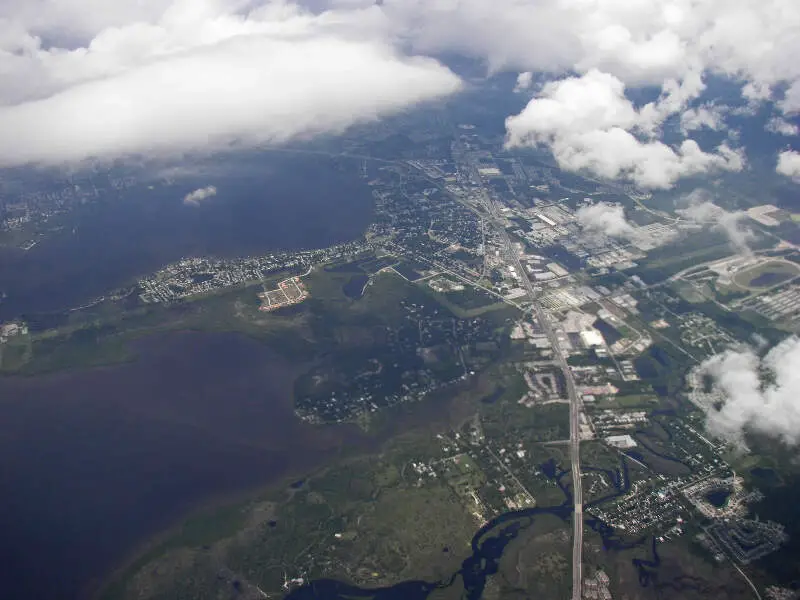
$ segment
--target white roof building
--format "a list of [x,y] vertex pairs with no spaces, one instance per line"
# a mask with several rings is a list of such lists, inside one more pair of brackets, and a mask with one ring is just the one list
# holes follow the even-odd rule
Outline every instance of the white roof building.
[[605,343],[603,336],[597,329],[588,329],[580,332],[580,337],[583,344],[586,348],[602,347]]

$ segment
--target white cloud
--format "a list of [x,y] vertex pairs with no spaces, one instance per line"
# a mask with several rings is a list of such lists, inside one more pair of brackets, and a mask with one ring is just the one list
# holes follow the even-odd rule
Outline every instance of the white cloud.
[[640,109],[640,128],[651,135],[656,135],[664,121],[671,116],[680,113],[696,98],[705,90],[705,85],[699,72],[691,71],[681,80],[669,79],[663,82],[658,100],[647,104]]
[[[458,79],[431,59],[411,59],[408,55],[463,54],[484,60],[490,69],[522,72],[519,89],[526,88],[529,73],[547,73],[554,77],[607,75],[622,85],[621,97],[608,107],[630,116],[624,88],[650,84],[663,90],[659,100],[636,110],[631,126],[620,123],[584,130],[575,158],[559,147],[560,159],[654,187],[666,187],[682,176],[742,166],[730,148],[703,153],[690,141],[671,147],[658,141],[660,127],[671,115],[684,115],[685,129],[720,126],[712,110],[695,104],[709,75],[729,77],[741,84],[742,94],[753,102],[774,99],[786,114],[800,109],[800,64],[793,57],[800,53],[800,4],[795,0],[503,0],[137,0],[4,0],[0,8],[0,136],[21,142],[19,154],[0,147],[0,163],[73,159],[96,153],[192,150],[212,144],[272,142],[323,132],[337,132],[354,123],[388,114],[420,101],[439,98],[459,88]],[[626,153],[622,165],[601,158],[606,147]],[[176,110],[190,99],[202,98],[198,110]],[[180,123],[192,119],[198,126],[193,133]]]
[[512,145],[522,144],[528,138],[552,138],[563,133],[577,134],[598,129],[608,129],[615,126],[627,129],[636,126],[639,116],[631,103],[624,95],[624,84],[613,76],[594,70],[581,77],[574,77],[546,84],[539,95],[530,102],[523,112],[508,119],[507,127]]
[[[779,439],[789,445],[796,446],[800,440],[800,340],[796,337],[791,337],[776,346],[761,360],[752,350],[729,351],[711,358],[701,365],[702,371],[711,376],[716,387],[724,393],[725,399],[721,407],[707,409],[707,427],[711,433],[744,447],[744,433],[755,432]],[[764,378],[765,371],[769,378]]]
[[800,68],[792,57],[800,53],[800,7],[795,0],[670,0],[664,3],[645,0],[496,0],[384,0],[381,9],[394,30],[419,51],[453,51],[485,59],[494,70],[505,69],[559,73],[570,71],[584,73],[596,68],[613,75],[630,85],[650,84],[659,86],[667,79],[682,81],[692,72],[704,72],[733,77],[745,83],[748,96],[766,98],[779,83],[790,83],[800,78]]
[[[649,0],[493,0],[384,0],[382,9],[410,46],[421,51],[459,52],[486,60],[491,70],[543,71],[559,78],[569,74],[586,75],[595,70],[608,74],[630,87],[653,85],[665,90],[661,101],[640,110],[639,131],[654,134],[667,116],[685,112],[704,90],[703,80],[712,75],[730,79],[740,84],[743,96],[754,104],[775,99],[786,113],[800,109],[800,64],[791,57],[800,54],[800,5],[796,0],[670,0],[662,3]],[[701,127],[721,128],[720,114],[697,107],[684,118],[685,132]],[[707,170],[675,152],[667,160],[675,177]],[[718,161],[700,161],[724,168],[738,164]],[[642,150],[648,157],[665,151],[661,147]],[[662,181],[675,181],[672,175],[652,181],[658,188]],[[626,147],[633,148],[632,140],[626,140]],[[782,90],[789,88],[784,99]]]
[[708,105],[704,105],[695,108],[691,108],[682,113],[680,120],[681,129],[685,136],[689,132],[700,129],[705,128],[716,131],[724,128],[724,118],[725,110],[722,106]]
[[776,170],[778,173],[790,177],[800,177],[800,152],[792,151],[784,151],[779,154]]
[[507,146],[545,146],[550,148],[560,167],[572,171],[586,170],[609,179],[626,178],[645,188],[667,189],[682,177],[718,170],[740,171],[745,165],[742,152],[723,144],[713,153],[704,152],[695,141],[687,139],[674,148],[650,137],[671,111],[682,106],[682,89],[668,87],[661,99],[638,110],[625,95],[625,86],[620,80],[608,74],[593,70],[584,75],[549,83],[532,99],[522,112],[506,119]]
[[766,127],[767,131],[790,137],[800,135],[800,127],[792,123],[788,120],[780,117],[774,117],[769,120]]
[[779,104],[780,107],[785,114],[795,114],[800,113],[800,81],[795,80],[786,92],[784,97]]
[[494,3],[482,0],[383,0],[379,9],[387,29],[419,53],[456,53],[485,60],[491,71],[506,70],[560,72],[569,69],[581,58],[583,53],[575,21],[567,21],[576,11],[561,0],[500,0]]
[[772,90],[770,85],[762,82],[747,82],[742,88],[742,96],[747,100],[750,105],[757,105],[770,99],[772,95]]
[[575,214],[576,219],[580,226],[590,233],[600,233],[607,236],[627,238],[634,234],[635,229],[626,219],[623,206],[604,202],[600,202],[580,207]]
[[517,93],[530,89],[533,79],[533,74],[529,71],[519,73],[516,82],[514,89],[514,92]]
[[[0,17],[16,20],[24,24],[26,28],[37,34],[51,34],[56,30],[73,41],[90,39],[99,31],[113,27],[120,27],[135,21],[144,22],[154,20],[164,14],[174,3],[170,0],[140,0],[130,1],[122,0],[111,3],[104,0],[4,0],[0,13]],[[197,5],[209,7],[213,4],[204,0],[198,0]],[[217,2],[213,5],[223,6],[222,2]]]
[[207,187],[197,189],[187,194],[183,199],[183,204],[191,206],[197,206],[205,200],[217,195],[217,188],[214,186],[205,186]]
[[687,219],[702,225],[708,225],[716,228],[725,233],[734,247],[743,254],[747,254],[751,252],[749,244],[755,237],[752,231],[741,224],[748,218],[745,212],[741,211],[730,212],[715,204],[711,200],[712,196],[708,191],[697,189],[683,199],[688,203],[688,207],[676,209],[676,213]]
[[[44,49],[40,40],[27,38],[28,51],[0,57],[0,137],[15,143],[0,145],[0,165],[27,163],[53,163],[136,153],[192,152],[241,145],[284,142],[293,138],[340,131],[356,123],[372,120],[425,100],[440,98],[459,89],[460,79],[431,58],[407,57],[373,35],[360,34],[289,5],[269,4],[258,13],[238,14],[230,2],[180,0],[169,4],[155,22],[139,21],[90,33],[90,43],[72,50]],[[0,48],[9,46],[14,39],[3,35]]]
[[[659,86],[666,80],[685,81],[690,73],[710,72],[737,77],[747,84],[746,94],[764,97],[771,86],[800,79],[800,69],[793,58],[800,48],[797,32],[800,22],[800,8],[794,0],[670,0],[664,3],[645,0],[425,0],[308,0],[299,4],[315,5],[320,22],[379,34],[385,38],[397,40],[426,55],[435,52],[459,53],[483,59],[495,70],[542,71],[558,74],[569,71],[583,73],[595,68],[608,72],[630,85],[646,83]],[[119,0],[111,3],[100,0],[6,0],[0,14],[20,22],[24,30],[52,36],[54,29],[87,42],[102,31],[136,22],[185,21],[188,16],[201,23],[211,17],[257,15],[269,12],[271,20],[289,20],[303,14],[291,0]]]

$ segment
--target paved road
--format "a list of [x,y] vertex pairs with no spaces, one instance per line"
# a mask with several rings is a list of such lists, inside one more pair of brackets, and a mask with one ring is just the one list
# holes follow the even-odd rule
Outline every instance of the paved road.
[[554,330],[548,317],[538,300],[537,294],[504,227],[497,225],[501,220],[497,206],[493,199],[484,192],[486,205],[492,215],[504,245],[505,253],[519,274],[522,283],[531,299],[536,318],[551,344],[554,355],[554,361],[562,371],[566,384],[566,389],[570,405],[570,453],[572,472],[574,503],[574,519],[572,571],[573,580],[572,593],[572,600],[582,600],[582,553],[583,523],[582,482],[580,474],[580,435],[579,420],[580,408],[574,380]]
[[[562,370],[566,385],[566,390],[570,404],[570,454],[573,485],[574,507],[574,519],[572,571],[573,580],[572,591],[572,600],[582,600],[582,568],[583,524],[582,482],[580,474],[580,436],[579,421],[580,407],[573,377],[549,319],[538,300],[538,295],[529,279],[509,236],[503,225],[504,220],[497,204],[487,191],[483,190],[483,204],[491,217],[486,221],[494,226],[503,242],[505,254],[520,275],[520,279],[532,302],[532,307],[538,322],[550,342],[555,358],[554,363]],[[469,208],[478,212],[474,207],[464,204]],[[459,202],[464,200],[456,198]]]
[[[580,465],[580,437],[579,418],[580,412],[579,399],[576,391],[574,379],[548,317],[534,295],[534,290],[524,271],[520,270],[522,274],[523,283],[527,283],[526,287],[533,300],[533,305],[537,319],[550,342],[557,362],[563,373],[566,384],[566,389],[570,405],[570,454],[573,486],[574,506],[574,518],[572,572],[573,577],[572,594],[572,600],[581,600],[582,594],[582,552],[583,542],[582,483]],[[515,251],[511,248],[512,253],[516,262],[520,262]]]

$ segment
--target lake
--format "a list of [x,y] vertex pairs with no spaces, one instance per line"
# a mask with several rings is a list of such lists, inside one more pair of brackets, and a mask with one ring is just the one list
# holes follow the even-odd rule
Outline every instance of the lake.
[[105,368],[67,372],[33,378],[0,378],[0,565],[4,598],[73,599],[86,584],[107,574],[139,544],[174,523],[197,505],[276,482],[292,473],[306,471],[333,458],[344,443],[351,447],[367,442],[350,427],[324,428],[304,425],[294,416],[291,399],[292,380],[299,366],[289,365],[255,340],[232,334],[177,333],[148,338],[135,345],[139,358],[136,362]]
[[[374,215],[372,192],[360,175],[360,161],[323,156],[266,152],[223,156],[187,167],[156,171],[152,168],[133,173],[137,184],[121,192],[109,190],[98,199],[77,208],[63,218],[63,227],[29,250],[0,248],[0,290],[9,296],[0,303],[0,321],[31,313],[56,311],[80,305],[185,256],[204,255],[231,257],[264,254],[277,249],[318,248],[361,237]],[[182,198],[191,191],[213,185],[218,193],[194,205],[185,205]]]

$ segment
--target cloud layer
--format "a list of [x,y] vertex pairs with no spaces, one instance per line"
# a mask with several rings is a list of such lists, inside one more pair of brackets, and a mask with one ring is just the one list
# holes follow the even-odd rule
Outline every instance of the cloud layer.
[[[603,177],[627,179],[647,188],[669,188],[681,177],[744,168],[744,150],[726,145],[702,148],[689,136],[700,129],[722,130],[729,112],[724,105],[699,99],[710,75],[725,77],[740,86],[742,96],[753,106],[768,101],[776,104],[771,130],[796,136],[792,116],[800,111],[800,64],[793,57],[800,52],[800,5],[794,0],[671,0],[667,2],[599,0],[191,0],[3,0],[0,13],[0,166],[30,162],[54,163],[134,153],[191,152],[211,148],[281,142],[344,129],[459,90],[462,81],[434,58],[461,54],[483,60],[491,71],[521,71],[517,91],[534,96],[525,109],[507,120],[509,144],[548,147],[564,169],[587,170]],[[661,89],[660,98],[643,106],[632,103],[632,89],[645,85]],[[683,138],[667,145],[661,138],[661,127],[673,116],[680,122]],[[542,73],[552,82],[536,90]]]
[[44,49],[42,40],[7,32],[1,38],[5,52],[0,63],[5,76],[0,92],[6,103],[0,107],[0,134],[14,143],[0,143],[0,165],[27,163],[54,163],[137,153],[147,154],[204,150],[244,144],[278,143],[299,137],[341,131],[355,123],[372,120],[418,102],[442,97],[460,88],[459,78],[431,58],[405,56],[387,43],[373,37],[350,35],[342,28],[327,28],[324,19],[273,3],[262,13],[238,15],[228,3],[199,0],[171,3],[155,22],[132,22],[98,31],[87,45],[72,50]]
[[719,409],[709,408],[707,412],[707,427],[711,433],[738,445],[744,446],[744,434],[750,431],[776,438],[791,446],[800,445],[800,341],[797,337],[791,337],[774,347],[762,360],[751,350],[729,351],[708,360],[701,367],[704,372],[712,377],[715,386],[724,393],[725,399]]
[[[485,59],[496,70],[542,71],[558,74],[568,71],[583,73],[597,69],[613,75],[629,85],[647,84],[661,86],[665,80],[686,81],[691,73],[707,72],[736,78],[765,94],[772,94],[778,83],[798,81],[800,68],[792,57],[800,51],[800,41],[796,33],[800,24],[800,10],[795,0],[671,0],[666,2],[603,0],[459,0],[383,0],[381,11],[417,51],[455,51]],[[371,5],[372,1],[340,0],[338,6]]]

